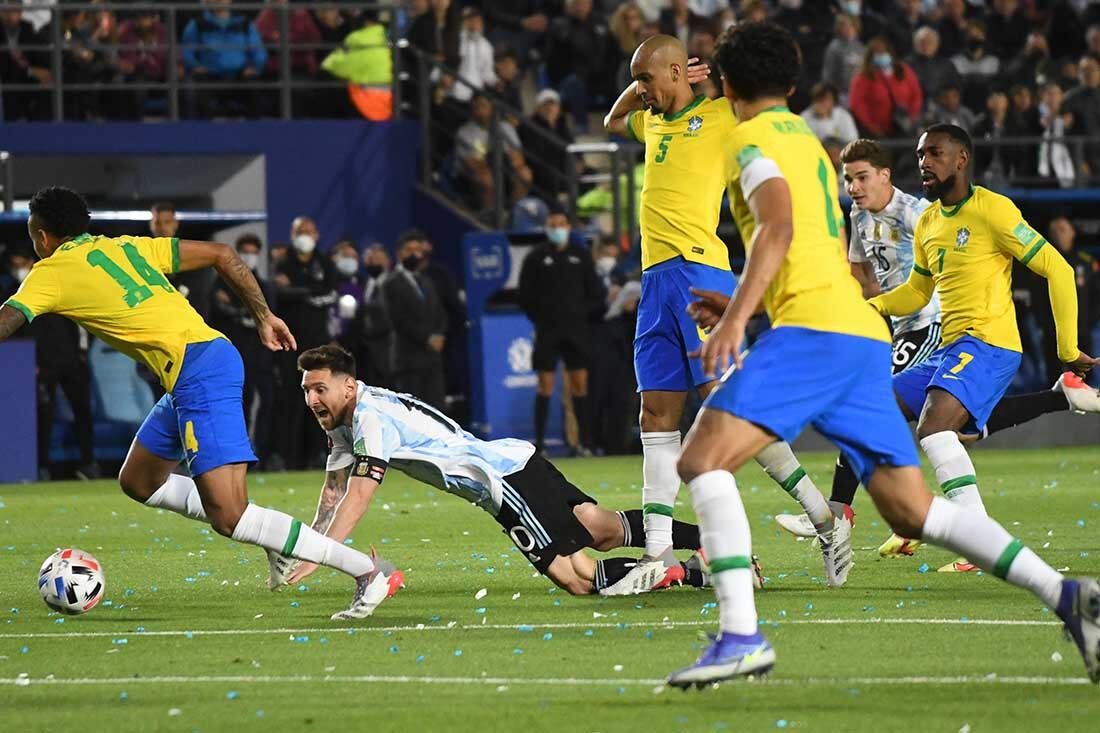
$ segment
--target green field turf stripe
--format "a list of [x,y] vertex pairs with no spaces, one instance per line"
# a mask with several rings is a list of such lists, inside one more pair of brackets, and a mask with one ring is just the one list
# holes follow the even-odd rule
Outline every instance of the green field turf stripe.
[[1000,555],[995,564],[993,572],[998,578],[1004,579],[1017,555],[1025,547],[1020,539],[1014,538]]
[[747,556],[727,556],[729,557],[717,558],[709,562],[709,569],[712,574],[735,569],[749,569],[752,565],[751,557]]
[[302,525],[301,521],[297,519],[293,519],[287,538],[282,550],[282,555],[291,555],[298,540]]
[[944,493],[969,485],[976,485],[976,475],[964,475],[947,481],[942,483],[941,487]]
[[673,517],[673,507],[669,505],[657,503],[646,503],[643,507],[643,514],[658,514],[670,517]]
[[781,482],[781,486],[789,495],[793,492],[796,486],[807,474],[801,466],[795,470],[785,481]]

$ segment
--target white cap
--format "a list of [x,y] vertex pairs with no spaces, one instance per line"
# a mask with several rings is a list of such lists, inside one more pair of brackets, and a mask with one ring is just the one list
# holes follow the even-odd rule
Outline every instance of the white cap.
[[539,92],[536,97],[536,106],[540,106],[549,102],[560,104],[561,100],[559,93],[555,90],[551,88],[546,88]]

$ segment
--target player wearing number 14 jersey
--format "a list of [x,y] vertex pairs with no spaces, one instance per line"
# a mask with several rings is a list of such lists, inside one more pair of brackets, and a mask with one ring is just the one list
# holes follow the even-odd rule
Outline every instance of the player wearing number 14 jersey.
[[[149,507],[166,509],[209,524],[220,534],[273,551],[336,568],[357,579],[352,606],[333,618],[363,618],[392,593],[399,574],[390,567],[321,534],[282,512],[247,503],[246,470],[254,460],[242,410],[243,365],[237,350],[221,333],[209,327],[164,275],[213,266],[251,311],[263,343],[272,350],[296,349],[294,338],[284,323],[271,312],[253,275],[232,248],[222,244],[164,238],[99,236],[88,233],[90,215],[83,197],[68,188],[53,187],[40,190],[30,201],[29,233],[39,258],[17,293],[0,308],[0,341],[44,312],[69,317],[95,336],[144,365],[157,374],[166,391],[139,429],[118,477],[125,494]],[[172,473],[182,459],[187,461],[190,478]]]

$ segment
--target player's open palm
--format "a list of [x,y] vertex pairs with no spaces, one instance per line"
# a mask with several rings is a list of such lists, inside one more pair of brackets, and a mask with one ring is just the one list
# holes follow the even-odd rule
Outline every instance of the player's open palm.
[[1100,358],[1094,358],[1081,351],[1075,361],[1066,363],[1067,368],[1079,376],[1084,376],[1094,368],[1100,366]]
[[715,379],[727,370],[731,362],[740,367],[741,363],[740,347],[745,337],[745,323],[734,319],[722,318],[711,332],[699,351],[699,355],[702,360],[704,376]]
[[285,322],[273,314],[269,314],[265,320],[257,326],[261,341],[267,348],[273,351],[295,351],[297,347],[294,337]]
[[302,561],[297,563],[293,571],[286,581],[288,585],[299,583],[318,569],[318,564]]
[[716,291],[693,288],[689,291],[699,299],[688,304],[687,311],[690,317],[703,329],[713,328],[720,320],[729,302],[730,297],[726,294]]
[[692,57],[688,59],[687,76],[687,80],[690,85],[694,85],[708,78],[710,74],[710,67],[705,61],[701,61],[696,57]]

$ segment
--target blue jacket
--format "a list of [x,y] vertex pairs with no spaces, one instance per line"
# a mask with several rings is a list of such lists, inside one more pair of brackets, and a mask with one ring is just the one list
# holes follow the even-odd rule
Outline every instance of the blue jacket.
[[236,77],[249,65],[259,71],[264,68],[268,55],[256,27],[243,16],[233,15],[227,18],[218,18],[207,10],[202,16],[189,22],[182,35],[182,54],[185,66],[189,72],[197,67],[205,67],[212,76],[225,77]]

